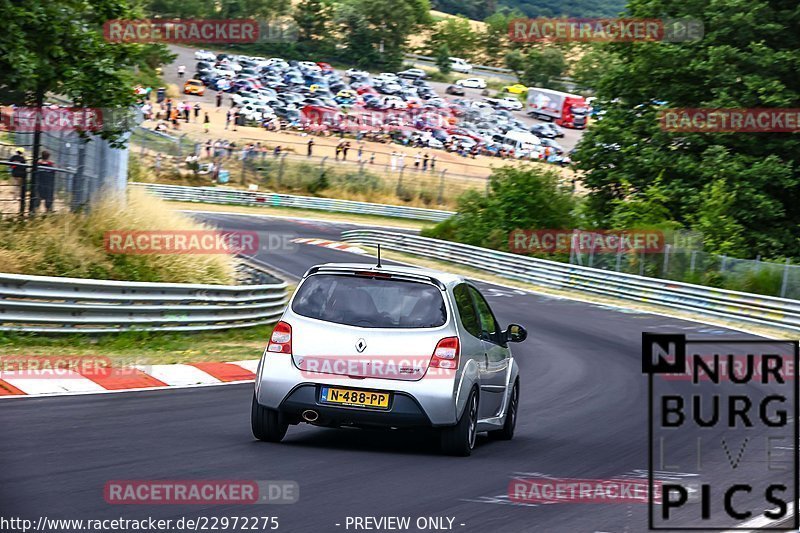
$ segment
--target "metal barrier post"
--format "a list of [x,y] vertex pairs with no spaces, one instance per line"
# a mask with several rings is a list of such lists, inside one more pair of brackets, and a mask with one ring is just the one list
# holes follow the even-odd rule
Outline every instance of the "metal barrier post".
[[278,185],[281,185],[282,181],[284,175],[285,161],[287,154],[285,153],[284,152],[281,156],[278,172],[278,177],[277,181]]
[[785,264],[783,277],[781,291],[780,295],[782,298],[785,297],[788,287],[789,269],[791,262],[791,258],[787,258]]
[[440,174],[439,192],[438,197],[438,202],[439,206],[444,204],[443,197],[445,178],[445,174],[447,171],[447,169],[443,169]]

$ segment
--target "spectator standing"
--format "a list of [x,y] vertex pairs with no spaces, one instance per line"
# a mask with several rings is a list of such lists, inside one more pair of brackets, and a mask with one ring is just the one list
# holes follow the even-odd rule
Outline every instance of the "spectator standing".
[[422,169],[423,171],[427,171],[430,157],[429,158],[429,154],[426,152],[424,155],[422,165]]
[[32,202],[32,211],[36,212],[41,201],[44,201],[46,212],[53,212],[54,208],[55,176],[54,164],[50,159],[50,153],[44,150],[38,163],[38,167],[36,177],[36,188]]
[[431,156],[430,165],[431,171],[435,170],[435,166],[437,159],[436,153]]
[[201,107],[199,103],[195,103],[194,108],[194,122],[196,123],[199,117],[200,111],[201,111]]
[[11,175],[14,186],[21,186],[26,176],[26,167],[24,166],[27,162],[24,156],[24,148],[18,148],[13,156],[9,158],[10,162],[20,163],[22,165],[11,165]]
[[220,91],[218,91],[216,95],[216,104],[217,112],[221,106],[222,102],[222,92]]
[[232,109],[227,111],[226,116],[225,128],[223,129],[227,130],[231,121],[233,114],[233,113]]
[[343,161],[346,161],[347,157],[348,150],[349,150],[351,145],[349,141],[346,141],[342,147]]
[[180,65],[177,69],[178,75],[179,78],[183,78],[184,74],[185,74],[186,68],[184,65]]
[[[210,118],[207,111],[206,113],[205,111],[203,120],[204,126],[204,131],[205,133],[209,133],[210,122]],[[210,139],[208,142],[210,143]]]
[[341,142],[337,144],[335,150],[335,160],[338,161],[343,148],[343,143]]
[[417,152],[417,154],[415,156],[415,160],[414,164],[415,170],[419,170],[420,168],[422,158],[421,153]]
[[307,157],[312,157],[314,141],[313,138],[310,138],[307,143]]

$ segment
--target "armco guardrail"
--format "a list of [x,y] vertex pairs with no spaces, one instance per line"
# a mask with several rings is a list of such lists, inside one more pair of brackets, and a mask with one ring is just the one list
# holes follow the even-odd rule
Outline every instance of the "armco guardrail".
[[257,192],[218,187],[195,187],[133,182],[129,186],[143,189],[166,200],[206,203],[277,207],[288,207],[347,213],[375,215],[390,217],[434,221],[443,221],[456,213],[449,211],[371,203],[336,199],[300,196],[283,194]]
[[288,299],[286,283],[256,271],[249,277],[263,283],[256,285],[224,286],[220,285],[148,283],[6,274],[0,274],[0,331],[11,331],[63,333],[88,333],[134,331],[179,331],[216,330],[252,326],[274,322],[282,313]]
[[341,233],[343,240],[365,245],[380,245],[384,248],[442,260],[486,271],[496,275],[551,288],[578,290],[582,292],[645,303],[692,313],[698,315],[775,327],[800,332],[800,301],[758,295],[651,278],[534,258],[467,245],[410,235],[378,230],[352,230]]

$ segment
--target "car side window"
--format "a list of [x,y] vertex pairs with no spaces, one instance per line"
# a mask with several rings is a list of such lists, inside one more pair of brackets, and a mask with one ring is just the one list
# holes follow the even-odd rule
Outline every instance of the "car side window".
[[465,328],[469,333],[477,338],[480,338],[481,328],[477,314],[474,307],[473,301],[470,295],[468,286],[465,284],[460,284],[454,288],[453,292],[457,308],[462,322]]
[[475,303],[477,309],[481,332],[485,332],[488,334],[489,340],[498,343],[499,335],[500,331],[499,326],[488,304],[485,299],[475,287],[469,287],[469,291],[472,293]]

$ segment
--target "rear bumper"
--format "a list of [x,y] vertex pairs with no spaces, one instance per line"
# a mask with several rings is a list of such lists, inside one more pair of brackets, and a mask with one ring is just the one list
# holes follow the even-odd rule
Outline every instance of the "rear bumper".
[[[326,413],[330,413],[331,418],[346,422],[358,420],[365,424],[375,422],[383,426],[447,426],[457,423],[457,413],[463,409],[463,389],[469,390],[477,376],[470,374],[455,374],[451,377],[425,377],[416,381],[371,378],[357,379],[332,374],[321,380],[318,374],[312,378],[295,366],[290,354],[268,354],[262,360],[256,380],[255,389],[259,404],[270,409],[279,409],[288,413],[299,415],[303,410],[314,409],[320,413],[320,418]],[[391,392],[394,402],[388,411],[324,405],[319,404],[317,394],[320,385]]]
[[319,425],[342,426],[366,426],[408,428],[417,427],[430,427],[434,425],[414,398],[403,393],[394,393],[388,410],[356,408],[319,403],[319,386],[312,384],[304,384],[295,388],[280,404],[279,411],[293,419],[300,419],[303,412],[307,410],[314,410],[320,417],[314,422]]

